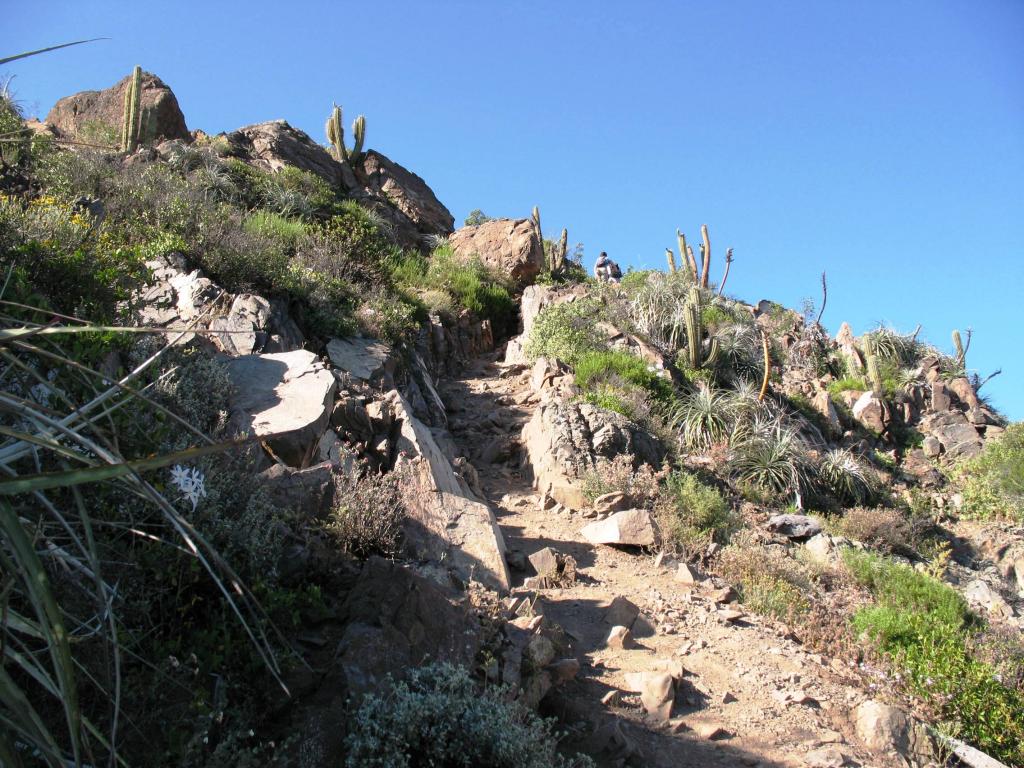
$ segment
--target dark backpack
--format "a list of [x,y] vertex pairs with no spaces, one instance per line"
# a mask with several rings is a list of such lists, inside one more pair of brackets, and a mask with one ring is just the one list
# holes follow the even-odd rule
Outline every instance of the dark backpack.
[[620,267],[615,262],[611,262],[611,277],[615,279],[621,279],[622,273]]

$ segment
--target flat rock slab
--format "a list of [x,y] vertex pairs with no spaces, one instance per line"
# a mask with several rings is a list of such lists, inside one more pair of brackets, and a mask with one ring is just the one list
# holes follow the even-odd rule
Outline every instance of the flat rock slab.
[[327,353],[334,367],[362,380],[368,381],[376,376],[384,374],[392,357],[391,347],[376,339],[356,337],[348,339],[332,339],[327,345]]
[[228,373],[236,389],[231,408],[245,414],[251,434],[261,437],[274,436],[266,442],[273,454],[292,467],[307,467],[320,438],[328,424],[336,386],[334,377],[311,351],[297,350],[291,352],[241,356],[228,361]]
[[464,480],[459,476],[427,427],[412,415],[411,407],[394,389],[386,396],[395,415],[393,440],[401,459],[395,469],[404,468],[401,478],[407,511],[405,530],[407,541],[417,556],[450,565],[463,580],[475,580],[500,591],[509,591],[510,579],[506,562],[504,540],[491,508],[474,495]]

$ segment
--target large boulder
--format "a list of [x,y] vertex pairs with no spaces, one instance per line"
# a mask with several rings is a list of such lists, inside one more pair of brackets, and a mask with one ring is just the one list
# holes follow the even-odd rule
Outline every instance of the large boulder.
[[332,186],[350,192],[357,189],[358,185],[351,170],[347,165],[338,162],[306,133],[289,125],[285,120],[275,120],[243,127],[224,136],[230,146],[233,153],[255,167],[275,172],[287,166],[295,167],[315,174]]
[[592,544],[606,544],[649,547],[655,545],[655,533],[650,511],[642,509],[631,509],[618,512],[603,520],[592,523],[584,527],[580,533]]
[[275,436],[266,441],[272,454],[290,466],[304,467],[309,465],[319,440],[328,426],[336,385],[335,379],[311,351],[296,350],[290,352],[241,356],[228,361],[228,371],[236,390],[232,403],[233,410],[239,412],[249,433],[261,437]]
[[477,257],[487,266],[509,277],[521,287],[531,283],[544,266],[544,253],[536,228],[530,219],[496,219],[479,225],[463,227],[451,236],[450,241],[456,255],[465,259]]
[[[60,99],[48,113],[45,122],[53,126],[63,138],[91,143],[106,144],[114,137],[114,143],[120,140],[124,110],[124,96],[132,77],[128,75],[110,88],[99,91],[85,91]],[[146,144],[171,139],[179,139],[190,143],[191,137],[175,96],[169,87],[155,75],[143,71],[141,81],[140,103],[141,109],[141,141]]]
[[424,235],[434,235],[447,236],[454,231],[454,218],[422,178],[374,150],[368,150],[363,158],[361,179],[366,192],[372,197],[388,201],[415,225],[418,232]]
[[413,416],[410,406],[398,392],[393,390],[386,396],[395,418],[392,439],[398,455],[395,468],[400,474],[408,514],[405,529],[407,543],[416,556],[449,564],[462,579],[479,581],[489,587],[503,591],[510,589],[510,579],[505,559],[504,541],[491,508],[475,496],[439,446],[429,428]]
[[944,453],[949,459],[955,459],[974,456],[981,452],[983,446],[983,442],[976,427],[970,423],[964,414],[958,411],[949,411],[942,413],[931,414],[922,419],[919,428],[927,435],[934,436],[940,443]]
[[867,700],[858,705],[852,714],[856,733],[861,743],[871,751],[885,755],[899,754],[910,766],[922,766],[933,764],[937,753],[935,744],[926,727],[912,718],[901,709],[873,700]]
[[631,456],[635,466],[643,463],[659,467],[664,458],[664,449],[657,439],[640,427],[619,414],[600,409],[591,404],[555,398],[538,406],[533,416],[523,429],[521,438],[532,471],[534,487],[570,509],[582,510],[590,505],[582,490],[582,480],[587,474],[598,470],[600,460],[625,455]]

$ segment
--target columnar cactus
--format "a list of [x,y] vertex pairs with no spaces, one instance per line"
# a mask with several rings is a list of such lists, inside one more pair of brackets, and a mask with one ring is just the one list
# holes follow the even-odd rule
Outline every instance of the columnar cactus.
[[692,370],[713,367],[718,357],[719,347],[717,339],[712,338],[705,354],[703,337],[705,330],[702,324],[702,298],[701,289],[694,284],[690,290],[684,309],[684,315],[687,339],[687,355],[689,366]]
[[702,268],[700,278],[700,287],[704,288],[708,288],[709,273],[709,269],[711,257],[711,249],[707,225],[701,225],[702,241],[701,251],[702,261]]
[[956,352],[956,363],[959,368],[965,367],[966,357],[966,351],[963,345],[961,335],[958,329],[954,329],[952,333],[952,339]]
[[677,229],[677,239],[680,255],[680,260],[687,264],[687,267],[692,278],[696,281],[697,275],[697,268],[693,253],[692,248],[687,244],[685,234]]
[[362,160],[366,121],[364,116],[360,115],[353,121],[352,130],[355,143],[351,152],[345,146],[341,107],[335,104],[325,126],[326,136],[332,147],[331,153],[335,160],[347,163],[351,166],[356,165]]
[[670,273],[674,274],[677,270],[674,253],[673,253],[672,249],[666,248],[666,257]]
[[141,77],[142,71],[140,66],[136,65],[133,71],[132,78],[125,90],[124,101],[124,107],[121,136],[121,152],[128,153],[134,151],[140,141],[141,125]]

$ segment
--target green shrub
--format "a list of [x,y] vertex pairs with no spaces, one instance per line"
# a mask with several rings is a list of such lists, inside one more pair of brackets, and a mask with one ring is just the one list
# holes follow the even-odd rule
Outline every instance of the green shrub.
[[532,360],[542,357],[557,359],[575,367],[584,354],[601,350],[603,346],[596,324],[602,317],[602,306],[594,299],[587,298],[548,306],[541,310],[532,327],[524,350],[528,358]]
[[388,474],[362,474],[354,468],[335,476],[335,493],[336,503],[327,526],[337,539],[342,550],[354,556],[364,558],[374,554],[390,557],[397,555],[400,550],[403,523],[406,516],[406,510],[400,487],[400,468]]
[[723,549],[718,560],[718,569],[722,576],[737,586],[741,601],[749,610],[783,620],[788,620],[809,610],[810,604],[807,596],[813,589],[809,576],[799,562],[789,556],[783,548],[760,546],[751,531],[743,531],[734,537],[732,543]]
[[507,287],[487,268],[477,259],[463,260],[456,257],[450,246],[443,245],[433,251],[429,259],[423,287],[445,290],[452,296],[458,305],[472,311],[479,317],[490,320],[496,337],[503,337],[512,332],[516,308]]
[[827,390],[834,399],[838,399],[840,394],[845,391],[870,391],[871,387],[863,377],[849,377],[836,380],[827,385]]
[[1024,521],[1024,421],[1009,425],[1004,434],[987,442],[981,454],[964,463],[961,472],[966,515],[981,518],[997,518]]
[[248,215],[243,221],[243,229],[252,234],[276,240],[288,248],[294,248],[299,239],[305,234],[305,228],[301,221],[286,218],[278,214],[259,209]]
[[738,528],[738,519],[727,501],[717,489],[704,483],[694,474],[684,471],[678,471],[669,475],[657,506],[658,520],[665,546],[681,552],[691,558],[703,552],[712,541],[725,545],[734,530]]
[[388,693],[366,696],[356,714],[346,744],[348,751],[346,765],[352,768],[469,768],[474,765],[492,768],[582,768],[593,764],[585,757],[565,758],[557,753],[557,738],[550,721],[544,721],[518,704],[506,700],[499,689],[479,690],[464,669],[442,664],[412,670],[407,681],[396,683]]
[[970,649],[978,624],[957,592],[936,579],[875,555],[844,549],[843,557],[852,575],[875,596],[878,604],[861,609],[854,617],[854,627],[873,640],[905,676],[907,688],[932,707],[953,733],[1001,760],[1014,764],[1024,761],[1024,700],[1019,691],[1005,685],[991,665],[973,656]]

